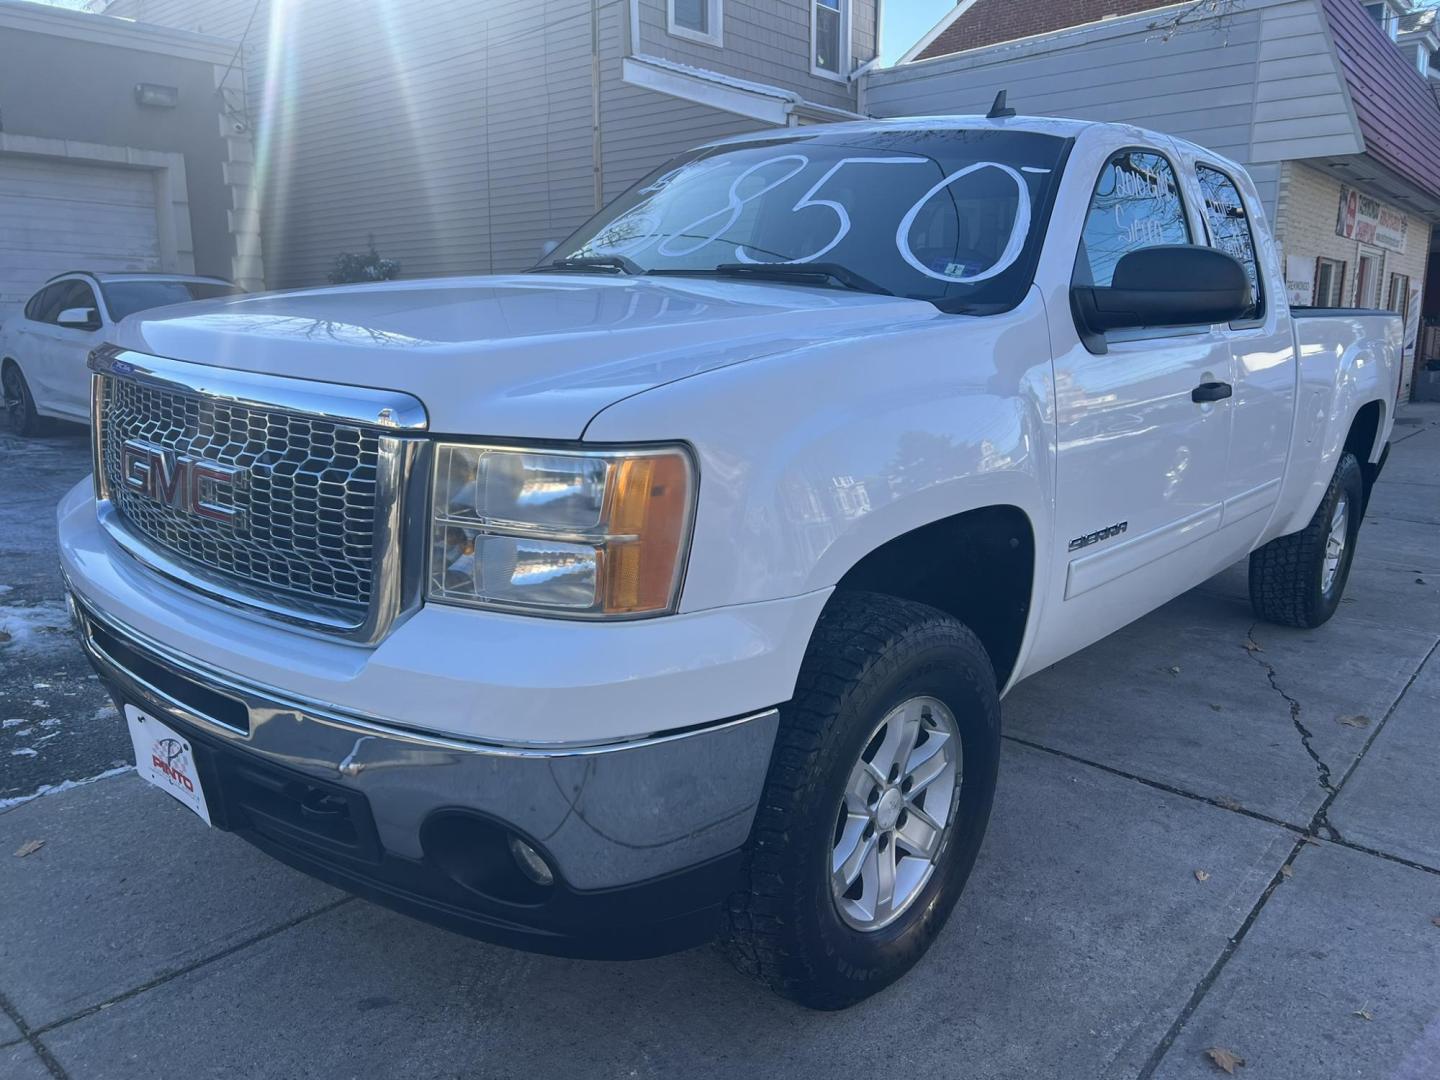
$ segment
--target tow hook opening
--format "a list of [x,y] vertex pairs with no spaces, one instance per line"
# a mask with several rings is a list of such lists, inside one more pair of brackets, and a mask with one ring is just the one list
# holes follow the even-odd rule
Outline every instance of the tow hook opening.
[[429,815],[421,829],[421,842],[427,859],[456,884],[471,892],[503,903],[534,906],[543,903],[554,893],[556,874],[548,858],[534,843],[501,824],[472,812],[461,810],[443,810]]

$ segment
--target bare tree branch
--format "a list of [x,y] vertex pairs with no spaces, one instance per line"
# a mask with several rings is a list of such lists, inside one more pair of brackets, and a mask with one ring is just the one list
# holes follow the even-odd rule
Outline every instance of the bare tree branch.
[[1203,24],[1211,24],[1211,29],[1226,30],[1230,19],[1244,8],[1245,0],[1191,0],[1182,6],[1150,24],[1150,29],[1160,38],[1167,41],[1188,27]]

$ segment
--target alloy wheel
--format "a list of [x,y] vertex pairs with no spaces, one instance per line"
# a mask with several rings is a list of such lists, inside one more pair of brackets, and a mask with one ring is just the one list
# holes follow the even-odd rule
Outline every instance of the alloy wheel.
[[917,899],[936,868],[953,824],[963,772],[963,754],[958,726],[952,711],[936,698],[921,695],[898,704],[877,725],[850,774],[837,815],[831,861],[831,893],[843,922],[861,932],[877,931],[897,920]]
[[1328,595],[1333,588],[1343,560],[1348,540],[1348,515],[1349,499],[1341,493],[1332,512],[1326,541],[1322,575],[1322,592]]

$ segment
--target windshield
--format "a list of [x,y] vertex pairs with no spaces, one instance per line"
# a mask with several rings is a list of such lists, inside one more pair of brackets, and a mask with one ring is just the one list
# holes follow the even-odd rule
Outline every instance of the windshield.
[[1068,140],[1036,133],[994,129],[828,132],[818,127],[814,133],[761,142],[705,148],[679,158],[652,173],[562,244],[545,260],[604,260],[638,273],[727,273],[736,264],[788,264],[839,267],[885,291],[959,310],[1005,311],[1019,303],[1030,284]]
[[112,320],[118,321],[135,312],[168,305],[238,294],[244,291],[233,285],[223,283],[163,280],[148,281],[137,280],[107,282],[101,286]]

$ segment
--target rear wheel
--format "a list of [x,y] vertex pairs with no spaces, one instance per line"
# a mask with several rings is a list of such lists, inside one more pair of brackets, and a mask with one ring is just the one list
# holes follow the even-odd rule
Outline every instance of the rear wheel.
[[1333,616],[1344,594],[1364,509],[1364,485],[1359,461],[1348,451],[1342,455],[1325,494],[1309,524],[1299,532],[1277,538],[1251,554],[1249,566],[1249,584],[1252,607],[1259,618],[1278,624],[1303,628],[1317,627]]
[[22,436],[30,436],[39,433],[42,422],[36,411],[33,398],[22,370],[15,361],[7,359],[0,368],[0,388],[3,392],[3,408],[0,412],[0,424],[7,433]]
[[939,932],[964,887],[984,836],[993,797],[999,750],[999,704],[991,663],[975,635],[955,619],[928,606],[871,594],[857,593],[834,596],[814,634],[791,702],[782,708],[776,746],[747,855],[746,880],[729,905],[725,949],[737,966],[802,1004],[820,1009],[842,1009],[886,987],[916,963]]

